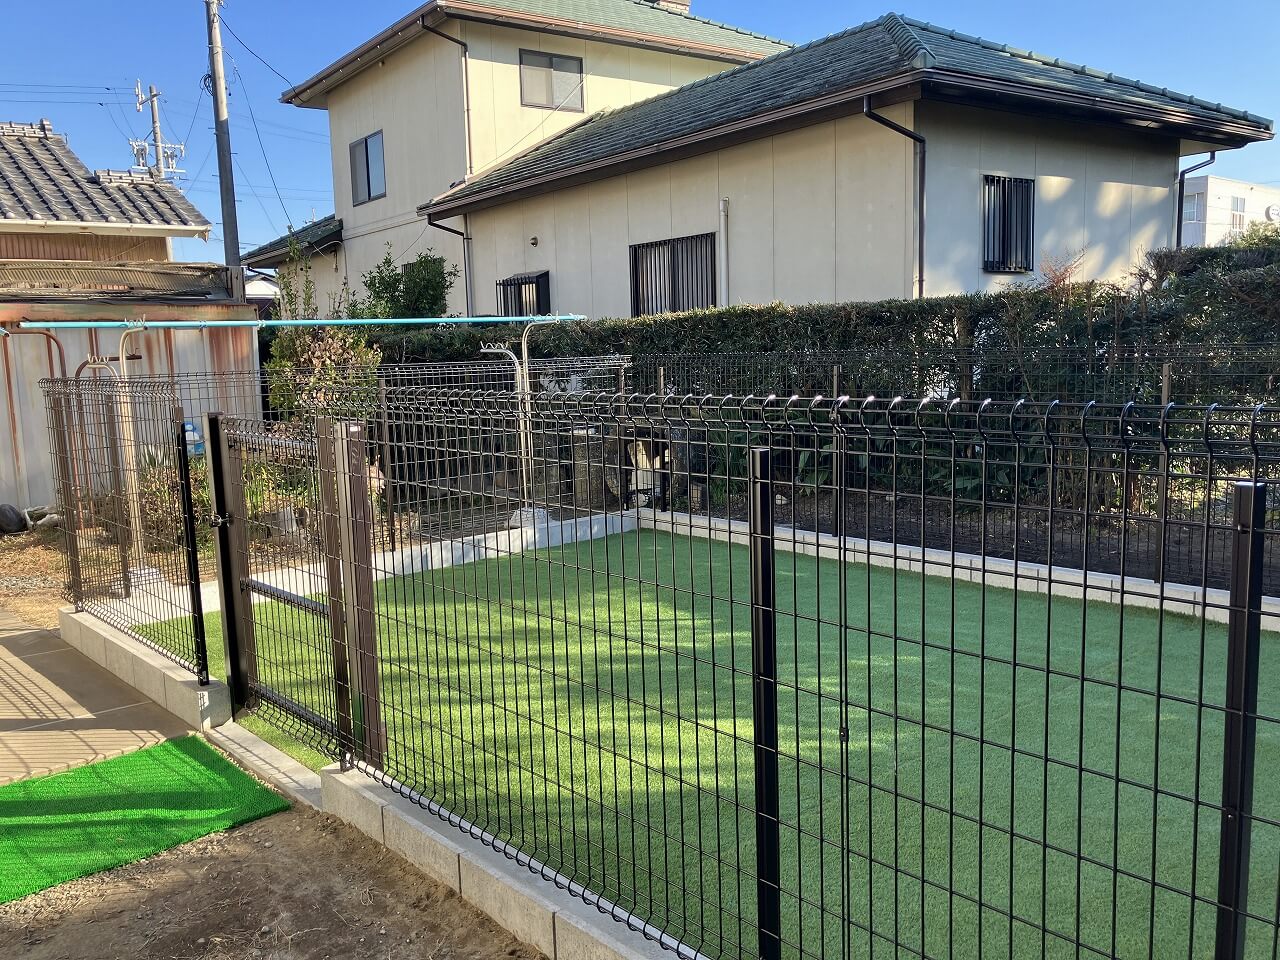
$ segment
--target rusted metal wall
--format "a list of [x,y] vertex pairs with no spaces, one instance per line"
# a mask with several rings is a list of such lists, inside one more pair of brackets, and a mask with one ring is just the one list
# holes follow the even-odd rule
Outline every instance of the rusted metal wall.
[[[53,502],[54,492],[46,412],[39,380],[59,373],[56,352],[44,337],[17,335],[0,338],[0,374],[4,386],[0,393],[0,500],[23,508]],[[258,363],[256,328],[199,330],[152,330],[130,338],[129,351],[143,354],[141,360],[130,365],[130,374],[148,378],[167,377],[171,373],[257,371]],[[22,319],[138,319],[144,316],[151,320],[256,319],[254,307],[245,305],[174,306],[170,305],[45,305],[4,303],[0,305],[0,323],[11,325]],[[121,330],[78,330],[58,333],[65,350],[69,375],[89,355],[117,355]],[[219,400],[214,396],[186,412],[189,417],[197,416]]]
[[72,233],[24,233],[20,234],[0,234],[0,259],[15,259],[93,261],[98,262],[118,260],[137,261],[161,261],[170,259],[168,241],[165,236],[112,236]]

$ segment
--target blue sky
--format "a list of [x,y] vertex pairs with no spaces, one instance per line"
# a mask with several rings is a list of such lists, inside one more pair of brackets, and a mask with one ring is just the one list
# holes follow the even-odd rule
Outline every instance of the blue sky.
[[[154,84],[162,91],[162,118],[167,138],[187,141],[183,189],[212,222],[220,219],[209,99],[200,88],[208,64],[202,0],[178,0],[138,5],[67,0],[6,4],[0,63],[0,118],[26,122],[48,116],[90,168],[125,168],[132,161],[126,140],[149,130],[149,115],[134,111],[133,83]],[[1183,4],[1173,0],[1079,0],[1069,5],[1016,4],[980,0],[906,0],[895,5],[899,12],[987,38],[1098,67],[1273,117],[1280,117],[1280,71],[1274,70],[1275,38],[1280,32],[1280,1],[1238,0],[1225,5]],[[243,43],[226,31],[241,240],[248,247],[333,210],[325,114],[278,104],[285,83],[243,44],[291,81],[298,82],[410,10],[415,0],[226,0],[222,15]],[[880,15],[891,6],[831,0],[693,0],[695,13],[793,41],[806,41]],[[1222,155],[1214,172],[1247,180],[1280,182],[1280,144],[1274,141]],[[221,239],[179,242],[176,253],[181,258],[221,260]]]

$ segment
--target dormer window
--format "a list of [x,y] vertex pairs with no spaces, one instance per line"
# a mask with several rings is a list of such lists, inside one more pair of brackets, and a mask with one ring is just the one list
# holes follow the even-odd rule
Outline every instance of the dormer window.
[[546,109],[584,112],[583,81],[583,60],[579,58],[526,50],[520,50],[520,69],[521,101],[524,106]]

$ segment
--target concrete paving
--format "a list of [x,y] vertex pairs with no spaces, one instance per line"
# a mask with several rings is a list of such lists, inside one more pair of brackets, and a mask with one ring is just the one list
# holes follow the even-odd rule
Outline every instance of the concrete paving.
[[191,731],[182,721],[65,643],[56,633],[34,628],[0,609],[0,784],[54,772],[124,753]]

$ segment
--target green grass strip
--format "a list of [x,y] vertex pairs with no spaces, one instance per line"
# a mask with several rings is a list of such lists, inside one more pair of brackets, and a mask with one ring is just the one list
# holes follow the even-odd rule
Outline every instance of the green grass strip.
[[246,774],[198,737],[188,736],[62,773],[14,783],[0,789],[0,903],[11,901],[69,880],[130,863],[185,842],[287,809],[288,802]]

